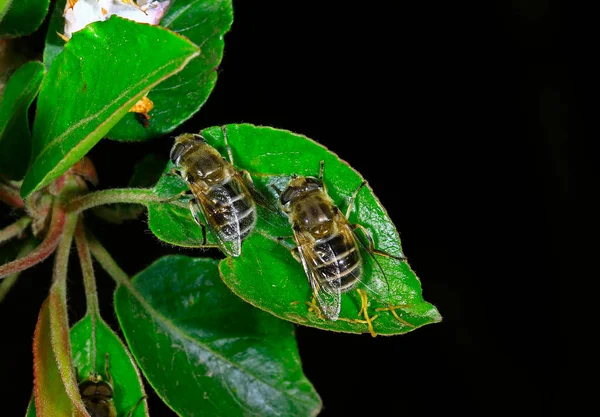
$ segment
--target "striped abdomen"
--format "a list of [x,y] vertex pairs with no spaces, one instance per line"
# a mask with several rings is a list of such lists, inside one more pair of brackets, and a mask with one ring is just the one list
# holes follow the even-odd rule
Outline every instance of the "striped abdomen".
[[[316,264],[315,267],[321,280],[320,285],[325,285],[336,288],[339,284],[341,290],[344,291],[351,289],[360,279],[363,271],[362,260],[358,245],[351,232],[345,233],[337,232],[316,241],[313,249],[316,255],[315,260]],[[336,282],[340,278],[340,284]]]
[[254,226],[257,218],[255,205],[253,200],[241,183],[235,178],[230,176],[223,182],[209,188],[206,195],[210,200],[218,202],[212,214],[213,225],[219,232],[225,241],[243,240],[250,232]]

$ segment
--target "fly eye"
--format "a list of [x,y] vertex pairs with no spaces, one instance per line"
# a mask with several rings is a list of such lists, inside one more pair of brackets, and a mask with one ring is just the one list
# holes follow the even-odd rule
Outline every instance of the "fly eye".
[[280,196],[280,201],[281,205],[285,206],[286,205],[291,201],[296,193],[295,189],[291,187],[287,187],[284,191]]
[[183,144],[179,143],[176,143],[172,148],[170,152],[170,160],[174,163],[172,164],[177,164],[178,161],[184,152],[186,148]]

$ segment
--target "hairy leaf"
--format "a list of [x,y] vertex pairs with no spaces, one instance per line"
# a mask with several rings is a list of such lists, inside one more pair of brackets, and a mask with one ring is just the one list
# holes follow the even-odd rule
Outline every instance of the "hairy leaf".
[[183,256],[168,256],[162,258],[133,278],[132,284],[119,287],[115,294],[116,311],[128,344],[146,378],[161,398],[180,415],[188,417],[200,416],[255,415],[265,416],[314,416],[320,409],[320,400],[309,381],[303,375],[292,325],[254,308],[233,295],[220,280],[217,267],[218,261],[206,258],[195,259]]
[[3,95],[0,99],[0,173],[10,179],[19,180],[24,176],[28,166],[31,150],[31,134],[29,126],[28,111],[39,90],[41,83],[45,75],[45,69],[42,63],[37,61],[31,61],[20,67],[9,80]]
[[71,373],[70,351],[65,350],[69,347],[68,334],[68,329],[63,328],[66,321],[65,311],[60,307],[61,302],[57,294],[52,289],[50,294],[42,306],[36,327],[33,346],[34,360],[34,384],[35,406],[37,413],[40,417],[89,417],[81,400],[76,393],[78,390],[75,379]]
[[0,37],[16,37],[31,34],[40,26],[48,12],[50,0],[14,0],[12,1],[0,0]]
[[[186,39],[168,30],[159,27],[141,24],[114,16],[107,21],[94,23],[75,33],[62,52],[55,58],[41,87],[37,105],[37,112],[33,130],[32,163],[25,177],[21,191],[23,197],[44,186],[59,176],[88,152],[131,108],[152,87],[182,69],[198,52],[198,48]],[[63,100],[64,96],[77,98],[77,100]],[[155,53],[157,49],[161,50],[160,54]],[[124,36],[127,32],[132,36]]]

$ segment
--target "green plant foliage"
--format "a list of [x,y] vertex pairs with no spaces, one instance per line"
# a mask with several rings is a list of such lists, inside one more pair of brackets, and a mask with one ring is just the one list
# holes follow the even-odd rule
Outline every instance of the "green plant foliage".
[[[75,33],[60,55],[55,58],[41,87],[37,105],[37,112],[33,130],[32,161],[21,188],[21,195],[25,197],[55,179],[86,154],[128,111],[152,87],[182,69],[198,52],[198,48],[186,39],[160,27],[140,24],[114,16],[103,22],[96,22]],[[63,96],[76,97],[76,100],[62,100]],[[153,53],[159,47],[161,54]],[[131,37],[122,35],[131,32]]]
[[16,0],[12,1],[0,0],[0,37],[17,37],[27,35],[32,33],[40,26],[48,12],[50,0]]
[[1,23],[3,19],[11,5],[12,0],[0,0],[0,23]]
[[[333,321],[322,318],[318,311],[306,305],[311,299],[311,290],[301,264],[295,260],[290,251],[294,241],[287,239],[287,247],[279,239],[293,235],[290,224],[283,214],[274,216],[264,209],[254,232],[244,241],[241,257],[223,261],[220,266],[223,280],[237,295],[250,303],[279,317],[296,323],[340,332],[363,333],[369,331],[368,324],[356,321],[366,319],[358,316],[362,303],[357,290],[342,294],[342,308],[339,320]],[[278,197],[274,189],[283,190],[293,174],[319,176],[319,162],[324,160],[324,180],[329,193],[344,214],[354,192],[365,179],[335,154],[313,140],[284,130],[243,124],[227,126],[227,136],[236,167],[249,171],[257,188],[276,202]],[[370,305],[367,312],[370,317],[379,316],[372,322],[376,334],[400,334],[441,319],[437,309],[423,299],[420,281],[407,262],[377,255],[373,258],[365,252],[365,272],[362,283],[358,288],[366,290]],[[369,186],[364,186],[357,196],[348,222],[362,225],[372,233],[376,248],[398,257],[403,253],[399,236],[395,226]],[[200,229],[195,225],[185,204],[175,203],[154,203],[149,206],[149,227],[161,239],[180,246],[197,246],[202,243]],[[186,186],[178,177],[164,174],[155,188],[157,194],[164,197],[175,195]],[[226,155],[221,127],[212,127],[201,132],[209,143]],[[405,306],[393,310],[375,311],[391,307]]]
[[224,46],[223,36],[230,30],[233,18],[232,0],[178,0],[172,3],[162,20],[161,25],[186,37],[200,47],[201,53],[186,66],[181,72],[166,80],[151,90],[148,96],[154,103],[154,109],[149,113],[151,118],[147,127],[143,127],[134,113],[128,114],[106,135],[112,139],[129,141],[147,139],[169,133],[196,113],[206,101],[215,86],[217,78],[217,69],[222,59]]
[[[33,349],[34,357],[34,367],[35,379],[34,390],[36,394],[36,404],[40,410],[38,414],[42,417],[85,417],[85,409],[80,399],[76,405],[72,400],[61,376],[61,367],[70,365],[56,349],[52,342],[54,337],[61,333],[56,321],[51,317],[57,314],[56,307],[56,296],[51,293],[47,300],[42,304],[35,332]],[[35,407],[30,406],[28,413],[36,414]]]
[[131,287],[127,285],[120,286],[115,293],[115,306],[118,318],[129,346],[145,376],[159,396],[177,413],[186,417],[201,416],[250,415],[271,416],[315,416],[321,408],[320,398],[303,374],[292,325],[254,308],[233,295],[220,280],[217,267],[219,261],[206,258],[198,259],[181,256],[168,256],[160,259],[133,278]]
[[0,154],[0,173],[10,179],[19,180],[24,176],[28,166],[31,149],[31,135],[28,117],[28,110],[39,91],[40,86],[45,75],[45,69],[42,63],[37,61],[31,61],[20,67],[9,80],[3,95],[0,99],[0,146],[2,150]]
[[[113,399],[118,415],[126,415],[145,394],[143,390],[143,383],[130,355],[118,337],[100,317],[94,313],[89,313],[71,328],[70,335],[74,365],[78,371],[78,381],[80,382],[88,378],[92,373],[97,372],[107,382],[108,376],[105,371],[106,353],[109,357],[109,372],[113,380],[114,395]],[[148,415],[146,402],[144,400],[135,410],[131,417],[140,417]],[[30,417],[36,415],[35,405],[32,399],[26,416]]]
[[43,52],[43,62],[48,69],[54,59],[63,49],[65,45],[65,41],[58,35],[64,33],[64,28],[65,20],[63,15],[66,3],[67,0],[56,0],[50,14],[48,29],[46,35],[45,44]]
[[[73,355],[73,361],[78,371],[78,382],[84,381],[92,372],[98,372],[104,380],[108,380],[108,376],[105,371],[106,367],[106,354],[108,354],[109,366],[108,370],[113,380],[114,395],[113,400],[119,415],[126,415],[138,402],[145,395],[141,378],[134,364],[133,359],[119,338],[99,316],[93,313],[89,314],[73,326],[70,333]],[[147,406],[144,400],[135,410],[131,417],[138,417],[147,416]]]

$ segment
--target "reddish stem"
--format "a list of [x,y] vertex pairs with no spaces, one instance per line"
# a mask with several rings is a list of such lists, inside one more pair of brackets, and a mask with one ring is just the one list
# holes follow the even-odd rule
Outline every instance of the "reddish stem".
[[19,193],[18,189],[7,184],[0,179],[0,201],[1,201],[13,207],[18,208],[24,208],[24,202]]
[[31,252],[25,256],[0,266],[0,279],[12,274],[25,270],[43,261],[54,252],[59,242],[65,226],[66,212],[63,205],[59,203],[55,203],[53,209],[51,222],[47,234],[42,242]]

